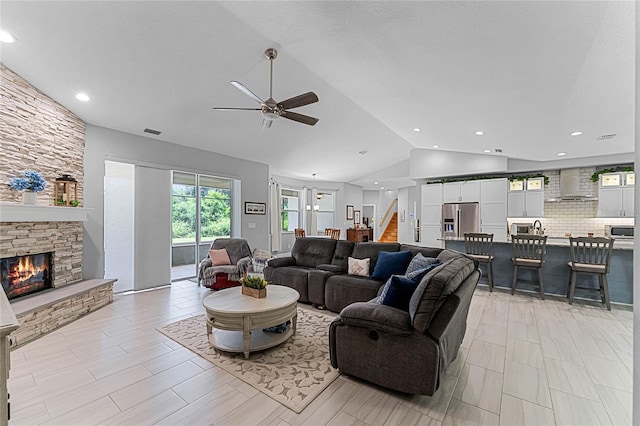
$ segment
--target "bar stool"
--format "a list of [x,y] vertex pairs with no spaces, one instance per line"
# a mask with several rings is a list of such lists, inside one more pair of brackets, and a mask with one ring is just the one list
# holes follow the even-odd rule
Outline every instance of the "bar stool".
[[544,259],[546,251],[546,244],[547,236],[531,235],[516,235],[511,237],[512,239],[514,270],[511,295],[515,293],[516,284],[518,277],[518,267],[533,268],[538,269],[539,287],[541,299],[544,300],[544,289],[542,268],[544,264]]
[[606,275],[609,271],[614,238],[592,237],[578,237],[576,238],[570,238],[570,249],[571,261],[567,264],[571,268],[568,299],[569,297],[569,304],[573,304],[575,289],[598,290],[598,289],[585,287],[576,287],[576,283],[577,273],[598,275],[599,282],[599,290],[602,302],[610,312],[611,308],[608,285]]
[[494,257],[492,254],[492,242],[494,234],[480,233],[464,233],[465,245],[465,251],[468,256],[478,262],[487,264],[487,276],[490,292],[493,292],[492,263]]

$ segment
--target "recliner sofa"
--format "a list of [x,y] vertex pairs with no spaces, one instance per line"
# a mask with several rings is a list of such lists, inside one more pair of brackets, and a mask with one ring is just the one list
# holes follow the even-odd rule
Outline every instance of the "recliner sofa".
[[477,263],[468,257],[442,251],[439,257],[442,264],[428,273],[422,280],[411,296],[408,311],[378,303],[377,298],[367,302],[353,303],[343,309],[338,317],[331,323],[329,335],[331,365],[342,373],[355,376],[375,384],[409,394],[433,395],[439,386],[445,371],[455,359],[465,334],[467,317],[473,293],[480,276]]
[[444,257],[448,259],[462,254],[450,250],[395,243],[385,243],[369,242],[355,243],[350,241],[308,237],[297,239],[291,251],[291,256],[271,259],[264,270],[265,278],[271,284],[283,285],[296,289],[300,295],[299,301],[326,308],[334,312],[339,312],[350,303],[367,301],[375,298],[384,282],[367,277],[348,275],[348,258],[370,259],[369,274],[373,273],[380,251],[390,252],[409,251],[415,256],[419,251],[426,257],[438,257],[445,251]]

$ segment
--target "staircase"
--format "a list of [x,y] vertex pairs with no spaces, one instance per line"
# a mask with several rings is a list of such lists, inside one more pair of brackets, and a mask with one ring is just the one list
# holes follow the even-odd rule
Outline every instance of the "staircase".
[[391,217],[387,226],[381,237],[379,238],[378,242],[398,242],[398,226],[397,213],[393,213],[392,217]]

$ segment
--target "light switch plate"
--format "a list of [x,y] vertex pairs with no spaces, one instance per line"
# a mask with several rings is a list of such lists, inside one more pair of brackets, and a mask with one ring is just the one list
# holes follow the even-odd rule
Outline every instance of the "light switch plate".
[[251,222],[249,223],[248,224],[248,228],[251,229],[255,229],[256,227],[256,223]]

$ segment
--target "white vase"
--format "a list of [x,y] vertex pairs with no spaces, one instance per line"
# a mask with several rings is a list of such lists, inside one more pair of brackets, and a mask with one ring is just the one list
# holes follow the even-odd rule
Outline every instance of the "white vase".
[[28,205],[36,205],[37,199],[37,193],[32,191],[24,191],[23,194],[23,204]]

